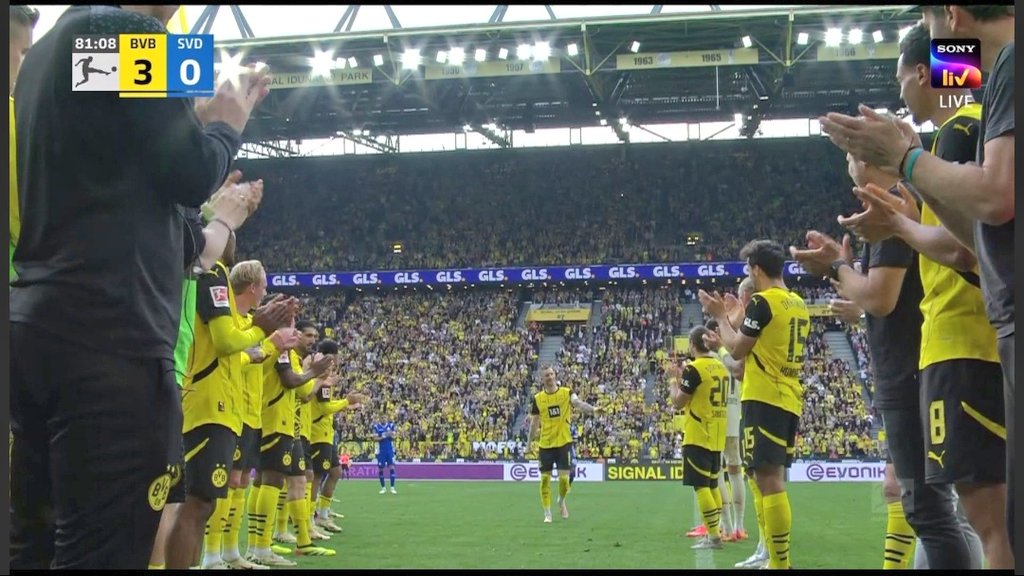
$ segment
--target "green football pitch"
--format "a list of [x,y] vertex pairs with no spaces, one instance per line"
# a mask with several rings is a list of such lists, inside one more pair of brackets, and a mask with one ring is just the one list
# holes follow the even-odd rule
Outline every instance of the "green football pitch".
[[[570,519],[560,519],[555,505],[553,524],[543,524],[538,483],[480,482],[402,482],[399,478],[397,495],[378,494],[379,484],[371,481],[341,481],[336,489],[334,510],[346,516],[338,522],[345,531],[317,544],[338,551],[335,557],[298,558],[299,569],[356,568],[613,568],[727,569],[752,554],[758,529],[748,490],[745,526],[752,539],[739,543],[728,543],[719,551],[694,551],[684,533],[699,521],[692,490],[678,483],[657,481],[576,483],[569,497]],[[881,569],[885,522],[885,507],[879,483],[828,484],[790,484],[789,491],[793,514],[792,560],[796,569],[830,568]],[[557,482],[551,486],[557,495]]]

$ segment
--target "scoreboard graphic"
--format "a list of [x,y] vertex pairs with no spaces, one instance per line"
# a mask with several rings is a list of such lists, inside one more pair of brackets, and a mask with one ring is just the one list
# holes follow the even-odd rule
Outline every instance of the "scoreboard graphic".
[[117,92],[123,97],[165,98],[172,97],[187,98],[213,96],[215,88],[214,57],[214,41],[212,35],[196,34],[183,35],[169,34],[123,34],[103,36],[79,36],[74,39],[72,54],[72,91]]

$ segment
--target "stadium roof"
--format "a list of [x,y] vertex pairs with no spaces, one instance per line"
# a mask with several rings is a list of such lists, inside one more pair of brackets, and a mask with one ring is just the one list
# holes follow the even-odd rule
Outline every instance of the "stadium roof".
[[641,128],[658,124],[732,121],[740,115],[745,135],[752,135],[763,118],[809,118],[831,110],[849,111],[860,103],[896,110],[901,107],[893,69],[899,33],[918,19],[909,6],[794,5],[764,6],[697,5],[533,6],[498,5],[452,6],[227,6],[185,6],[183,18],[171,23],[188,31],[215,34],[222,73],[239,64],[268,63],[275,76],[273,90],[246,129],[247,140],[269,142],[342,137],[385,151],[395,146],[391,138],[405,134],[442,134],[472,130],[501,145],[507,145],[512,131],[608,125],[626,142],[629,134],[618,128],[620,120]]

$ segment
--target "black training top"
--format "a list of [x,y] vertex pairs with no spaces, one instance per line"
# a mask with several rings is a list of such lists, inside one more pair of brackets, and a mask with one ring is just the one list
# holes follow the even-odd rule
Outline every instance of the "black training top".
[[27,323],[81,345],[119,356],[172,359],[179,327],[186,223],[178,206],[198,208],[223,182],[242,141],[239,134],[224,122],[201,126],[190,99],[123,99],[115,92],[72,92],[73,36],[82,35],[167,32],[158,20],[110,6],[71,6],[27,54],[15,89],[18,189],[23,229],[12,261],[18,275],[10,294],[11,322]]

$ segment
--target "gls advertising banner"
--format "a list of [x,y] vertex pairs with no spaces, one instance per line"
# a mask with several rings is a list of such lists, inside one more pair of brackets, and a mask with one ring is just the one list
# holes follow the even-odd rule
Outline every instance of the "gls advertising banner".
[[[358,272],[292,273],[268,273],[268,282],[271,287],[334,287],[349,288],[366,287],[470,285],[483,284],[499,285],[532,282],[561,282],[717,278],[731,278],[747,276],[747,265],[743,262],[720,262],[714,263],[648,264],[622,265],[556,266],[524,268],[452,269]],[[806,275],[806,271],[796,262],[788,262],[783,270],[787,277]]]
[[789,481],[794,482],[882,482],[885,472],[885,462],[861,462],[855,461],[839,462],[811,461],[809,462],[794,462],[789,471]]
[[[504,463],[504,481],[540,481],[539,462],[531,462],[527,463]],[[575,482],[599,482],[604,480],[604,469],[603,464],[587,462],[578,462],[576,468]],[[552,478],[558,479],[559,473],[557,468],[553,471]]]

